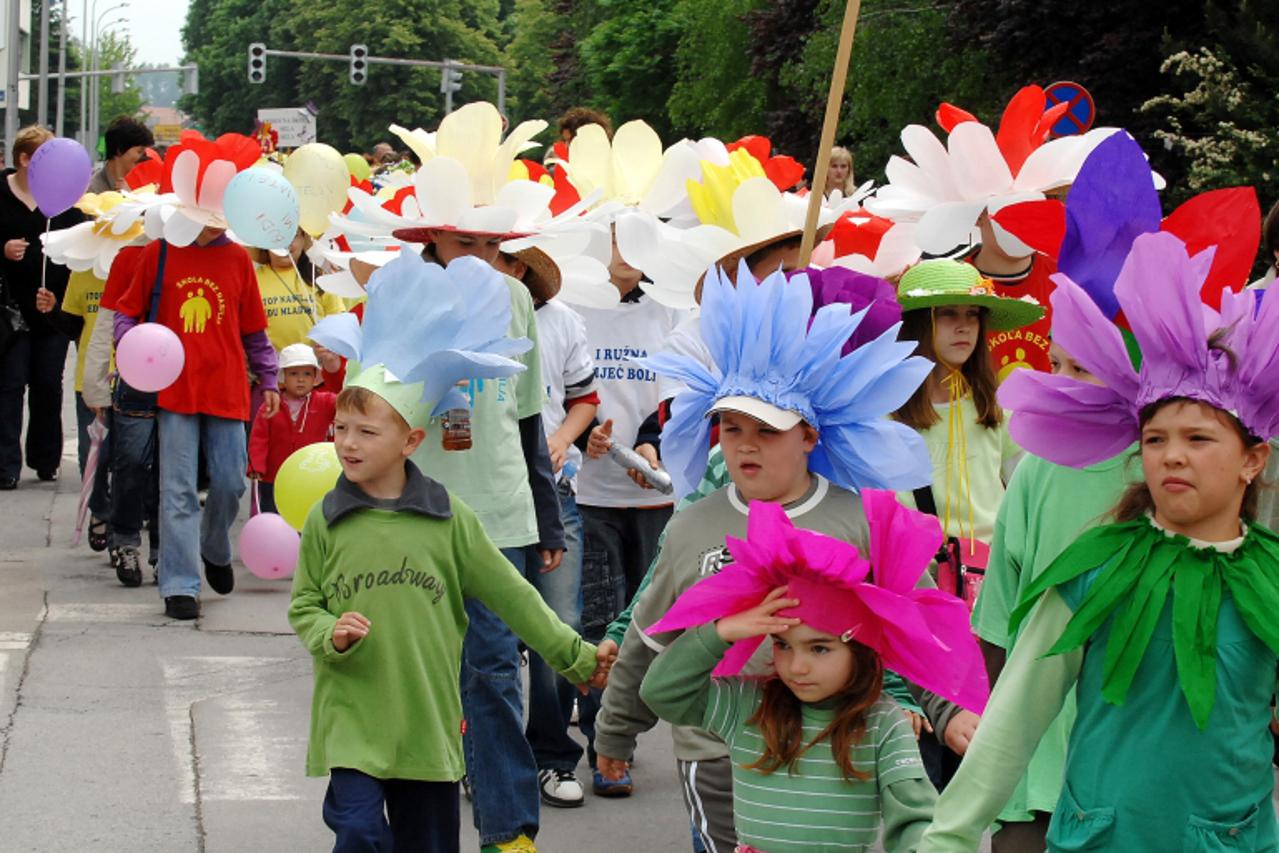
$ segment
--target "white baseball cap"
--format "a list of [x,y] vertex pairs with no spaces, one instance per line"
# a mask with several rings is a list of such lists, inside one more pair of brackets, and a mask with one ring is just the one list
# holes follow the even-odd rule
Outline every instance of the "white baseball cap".
[[319,369],[320,365],[313,348],[306,344],[298,343],[287,346],[279,352],[278,361],[278,369],[282,370],[292,367],[306,366]]
[[780,431],[787,431],[803,421],[803,416],[796,412],[783,409],[753,397],[745,396],[726,396],[716,401],[709,411],[714,412],[730,411],[744,414]]

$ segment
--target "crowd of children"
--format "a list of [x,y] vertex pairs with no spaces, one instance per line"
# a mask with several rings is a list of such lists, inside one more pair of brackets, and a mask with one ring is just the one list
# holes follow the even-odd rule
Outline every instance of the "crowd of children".
[[[851,153],[837,148],[818,219],[818,264],[799,256],[805,207],[792,166],[757,140],[663,143],[642,121],[617,127],[587,110],[567,116],[544,164],[517,158],[544,121],[506,129],[496,109],[482,102],[458,109],[433,134],[392,126],[421,166],[356,187],[324,235],[298,231],[287,249],[244,248],[230,234],[221,201],[228,180],[260,159],[253,139],[191,137],[92,194],[44,241],[45,254],[72,272],[19,307],[40,334],[77,340],[76,394],[93,550],[107,550],[120,583],[141,585],[143,529],[167,615],[197,619],[203,583],[224,596],[236,586],[231,533],[250,483],[252,512],[275,512],[277,473],[295,450],[331,441],[343,473],[305,519],[288,616],[316,671],[306,773],[329,778],[322,814],[339,850],[458,851],[463,792],[485,853],[535,853],[541,808],[630,795],[638,735],[668,720],[695,852],[976,851],[988,832],[995,853],[1052,850],[1277,850],[1272,728],[1279,644],[1279,541],[1262,502],[1271,439],[1279,434],[1279,305],[1267,293],[1279,247],[1279,204],[1264,221],[1268,276],[1245,290],[1263,228],[1255,194],[1243,187],[1203,195],[1164,218],[1155,176],[1137,142],[1117,128],[1009,148],[986,125],[948,104],[938,114],[947,140],[913,126],[874,196],[853,185]],[[186,363],[176,382],[154,394],[133,389],[112,370],[112,347],[141,322],[163,323],[182,341]],[[1048,112],[1043,90],[1028,86],[1010,103],[1003,122],[1034,127]],[[87,472],[89,430],[106,429],[102,463]],[[28,129],[13,152],[20,165],[44,136]],[[21,164],[8,182],[10,205],[25,203]],[[10,267],[24,259],[13,240],[4,245]]]

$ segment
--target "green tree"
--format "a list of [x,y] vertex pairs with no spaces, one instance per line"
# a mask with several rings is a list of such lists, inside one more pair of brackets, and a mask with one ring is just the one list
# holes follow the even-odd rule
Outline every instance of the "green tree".
[[1252,76],[1242,72],[1224,51],[1202,48],[1195,52],[1181,51],[1168,58],[1162,68],[1185,88],[1185,92],[1155,96],[1142,107],[1144,113],[1159,117],[1161,127],[1153,135],[1185,162],[1185,181],[1168,189],[1169,203],[1180,201],[1196,193],[1231,185],[1256,185],[1264,205],[1279,197],[1279,142],[1273,131],[1279,124],[1279,98],[1273,85],[1256,85],[1259,69],[1254,68]]
[[[900,130],[910,124],[922,124],[937,130],[932,118],[940,102],[949,101],[962,106],[994,125],[1007,98],[1015,89],[991,79],[987,54],[978,47],[948,44],[946,13],[929,0],[865,0],[858,23],[836,141],[854,152],[857,180],[883,180],[882,169],[891,155],[901,153]],[[786,67],[783,77],[798,93],[797,98],[819,117],[823,116],[845,4],[828,0],[818,12],[819,23],[798,60]],[[812,166],[818,136],[813,136],[810,150],[792,152]]]
[[[137,78],[131,75],[125,75],[123,91],[114,92],[111,76],[94,78],[90,85],[98,88],[98,125],[95,138],[99,151],[99,156],[103,156],[102,134],[111,121],[120,116],[139,118],[146,102]],[[126,36],[112,32],[99,36],[97,67],[102,69],[111,68],[131,69],[136,66],[136,50]]]
[[584,75],[594,96],[591,105],[604,110],[618,124],[630,119],[644,119],[664,138],[670,135],[671,125],[667,108],[674,78],[671,62],[679,43],[680,25],[672,13],[679,0],[651,0],[646,3],[635,3],[628,0],[596,0],[596,6],[603,18],[579,44]]
[[561,31],[561,19],[552,13],[545,0],[516,0],[511,19],[512,38],[505,54],[506,61],[510,64],[511,72],[508,76],[508,111],[515,122],[533,118],[548,117],[553,108],[552,102],[553,94],[547,87],[547,81],[555,69],[550,47]]
[[280,23],[292,12],[292,0],[192,0],[182,34],[186,62],[195,62],[200,68],[200,93],[184,96],[179,103],[180,108],[193,116],[197,125],[211,136],[230,131],[251,134],[258,108],[296,106],[295,83],[298,65],[294,60],[268,58],[265,83],[255,85],[247,82],[248,46],[258,41],[273,49],[294,49],[294,44],[282,38],[286,28]]
[[[490,7],[494,20],[479,29],[473,14],[469,23],[463,18],[461,0],[385,0],[338,4],[319,4],[305,0],[293,0],[288,20],[282,23],[286,40],[320,52],[346,53],[352,43],[365,43],[373,56],[424,59],[449,58],[472,64],[498,65],[502,57],[497,45],[487,33],[498,31],[496,3]],[[443,97],[439,91],[439,70],[371,64],[365,87],[349,84],[347,63],[322,62],[310,65],[297,81],[296,95],[300,102],[312,101],[320,105],[319,136],[336,147],[365,149],[388,136],[387,128],[391,123],[432,128],[443,116]],[[454,96],[455,105],[477,100],[496,101],[496,80],[492,75],[471,73],[463,75],[461,91]]]
[[752,75],[750,58],[745,49],[750,34],[743,16],[762,5],[760,0],[722,0],[713,4],[695,0],[680,0],[672,12],[681,34],[675,56],[677,77],[667,103],[668,115],[677,131],[691,135],[712,135],[732,140],[759,130],[759,118],[765,106],[767,93],[764,81]]

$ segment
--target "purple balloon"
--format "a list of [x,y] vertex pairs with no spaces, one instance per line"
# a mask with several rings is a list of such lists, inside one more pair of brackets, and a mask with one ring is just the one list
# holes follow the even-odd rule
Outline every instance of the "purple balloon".
[[32,156],[28,168],[28,184],[40,210],[50,219],[70,209],[84,195],[92,175],[92,162],[84,147],[72,139],[56,137],[40,145]]
[[261,513],[246,521],[239,538],[239,558],[254,576],[268,580],[286,579],[294,573],[299,556],[300,536],[280,515],[273,513]]
[[179,336],[166,326],[158,323],[142,323],[129,330],[121,339],[116,349],[116,362],[120,375],[128,385],[140,391],[149,392],[158,392],[172,385],[182,372],[185,360],[184,348]]

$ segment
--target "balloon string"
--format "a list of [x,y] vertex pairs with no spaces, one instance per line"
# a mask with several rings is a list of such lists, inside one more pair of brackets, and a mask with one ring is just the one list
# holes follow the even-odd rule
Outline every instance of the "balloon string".
[[48,289],[45,287],[47,272],[47,265],[48,261],[47,254],[44,250],[51,225],[51,219],[46,217],[46,227],[44,233],[44,237],[41,242],[42,267],[41,274],[41,290]]

